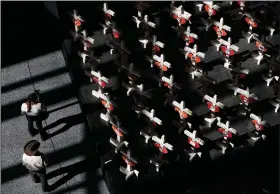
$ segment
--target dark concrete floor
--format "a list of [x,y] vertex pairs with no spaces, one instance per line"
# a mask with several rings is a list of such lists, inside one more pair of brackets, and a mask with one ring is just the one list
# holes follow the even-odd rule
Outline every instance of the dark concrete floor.
[[[33,87],[40,89],[42,99],[51,113],[43,126],[49,126],[48,132],[53,136],[43,143],[37,135],[33,138],[41,142],[41,146],[40,150],[48,155],[50,160],[50,166],[47,167],[47,173],[51,176],[53,173],[55,177],[48,179],[49,184],[56,188],[50,193],[64,193],[81,194],[90,193],[89,188],[91,184],[96,186],[97,193],[109,193],[103,180],[96,179],[96,184],[89,182],[88,174],[101,177],[100,170],[92,168],[92,172],[89,172],[91,168],[83,168],[88,160],[86,152],[94,152],[94,148],[85,147],[86,131],[85,123],[79,104],[72,87],[71,80],[64,61],[61,51],[57,51],[23,62],[2,68],[2,96],[1,101],[2,111],[1,140],[2,158],[1,162],[2,166],[2,188],[1,190],[3,194],[38,194],[42,193],[40,185],[33,183],[28,173],[21,164],[21,159],[23,152],[23,147],[26,142],[32,139],[27,131],[27,122],[24,115],[20,115],[20,105],[26,98],[26,96],[34,91]],[[72,168],[79,170],[72,176],[68,176],[67,170]],[[60,170],[65,168],[65,171]],[[56,173],[58,171],[62,172]]]

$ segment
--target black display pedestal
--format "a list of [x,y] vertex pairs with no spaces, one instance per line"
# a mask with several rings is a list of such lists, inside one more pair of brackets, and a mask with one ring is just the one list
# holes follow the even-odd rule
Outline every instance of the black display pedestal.
[[[148,193],[169,191],[175,193],[181,193],[186,192],[187,188],[192,188],[199,191],[201,187],[210,188],[214,188],[208,185],[217,185],[221,180],[222,184],[233,184],[237,187],[245,187],[241,180],[245,180],[236,178],[238,172],[246,174],[248,179],[252,179],[249,187],[266,185],[267,183],[259,183],[255,178],[258,171],[263,175],[265,170],[266,160],[264,154],[279,148],[274,143],[278,141],[272,141],[261,146],[262,147],[238,149],[227,157],[232,159],[220,159],[215,161],[211,161],[203,163],[198,163],[194,165],[187,164],[185,163],[180,165],[188,167],[185,167],[180,168],[180,166],[175,167],[172,175],[163,178],[157,175],[154,167],[145,170],[148,172],[142,175],[141,171],[138,179],[133,178],[133,179],[127,182],[124,179],[124,175],[119,171],[120,163],[120,159],[117,155],[115,159],[114,153],[110,152],[101,157],[101,166],[107,186],[112,194],[123,193]],[[77,59],[75,47],[70,37],[63,42],[63,52],[65,60],[72,70],[72,80],[79,85],[85,84],[80,90],[80,98],[84,105],[84,109],[87,113],[87,117],[92,133],[97,135],[95,141],[97,142],[106,140],[106,137],[102,137],[102,131],[109,129],[98,121],[100,112],[100,108],[92,98],[90,93],[93,87],[93,86],[87,83],[88,82],[79,66],[79,62]],[[69,7],[74,7],[76,6],[62,7],[60,6],[59,11],[63,16],[62,22],[69,23],[65,15],[72,11]],[[228,101],[232,104],[237,103],[230,99],[225,99],[225,101]],[[248,61],[245,65],[249,67],[252,61]],[[279,116],[271,120],[272,123],[279,118]],[[113,158],[112,162],[106,163],[110,158]],[[278,130],[278,126],[271,130]],[[176,173],[181,175],[176,177]],[[218,76],[215,73],[213,77]],[[245,125],[239,123],[239,126]],[[229,193],[229,191],[224,191],[225,193]],[[258,185],[254,182],[254,181],[258,182]]]

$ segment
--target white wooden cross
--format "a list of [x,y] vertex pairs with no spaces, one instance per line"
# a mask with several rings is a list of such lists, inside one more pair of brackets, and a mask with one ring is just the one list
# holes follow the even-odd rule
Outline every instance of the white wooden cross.
[[205,56],[205,54],[201,52],[197,52],[197,46],[196,44],[192,47],[194,48],[191,48],[187,46],[184,48],[185,54],[185,59],[190,58],[192,62],[193,65],[195,65],[200,62],[201,62],[201,58],[204,58]]
[[189,46],[192,42],[193,44],[194,40],[197,40],[198,39],[198,35],[193,33],[191,33],[190,28],[190,26],[188,26],[186,31],[184,33],[184,38],[186,46]]
[[277,99],[275,100],[270,100],[269,103],[273,106],[275,107],[274,111],[276,114],[279,110],[280,105],[280,101]]
[[233,128],[229,127],[230,123],[229,121],[226,121],[226,123],[221,122],[221,118],[219,117],[218,116],[217,121],[218,119],[217,126],[221,128],[218,129],[220,133],[222,133],[225,140],[229,139],[227,138],[232,138],[233,133],[234,134],[237,134],[237,131]]
[[87,34],[86,30],[84,30],[80,33],[82,33],[82,36],[84,48],[85,51],[88,51],[88,48],[92,46],[94,44],[95,40],[92,38],[87,36]]
[[141,93],[142,93],[144,89],[142,88],[144,87],[143,84],[138,84],[140,85],[135,85],[135,87],[131,86],[133,87],[129,87],[128,85],[127,90],[127,96],[129,96],[130,95],[132,91],[137,91]]
[[126,175],[125,178],[126,182],[128,180],[134,175],[138,177],[139,173],[139,171],[135,169],[134,170],[134,166],[137,164],[137,160],[131,156],[130,150],[128,150],[127,153],[122,153],[123,155],[123,159],[126,163],[127,164],[126,168],[121,166],[119,170],[121,170],[119,171]]
[[97,98],[101,99],[101,101],[103,105],[107,110],[108,111],[112,111],[114,108],[114,106],[110,99],[109,100],[108,93],[102,93],[100,89],[97,91],[93,90],[92,93],[92,95],[96,97]]
[[86,63],[87,56],[88,58],[89,56],[87,53],[83,52],[78,52],[78,54],[82,59],[83,63]]
[[151,138],[152,137],[145,132],[141,130],[140,133],[140,135],[144,137],[145,139],[145,143],[147,144]]
[[145,17],[142,16],[142,12],[138,11],[138,15],[137,16],[133,16],[132,18],[135,23],[136,23],[137,27],[138,28],[139,28],[141,23],[143,23],[153,28],[157,27],[156,26],[156,24],[150,21],[149,20],[148,15],[143,16]]
[[164,154],[168,153],[168,150],[172,151],[173,150],[173,146],[170,144],[166,142],[166,140],[165,135],[162,135],[161,138],[160,138],[156,136],[152,136],[152,140],[157,143],[154,145]]
[[75,30],[76,34],[80,29],[79,29],[84,21],[84,19],[79,15],[78,14],[76,10],[73,10],[73,12],[72,16],[74,21]]
[[181,103],[176,102],[178,101],[173,101],[172,103],[176,111],[179,113],[180,119],[185,119],[187,118],[193,114],[192,111],[187,108],[185,108],[185,102],[183,101],[181,101]]
[[155,47],[164,48],[164,43],[161,42],[157,40],[157,36],[153,35],[155,36],[153,36],[151,41],[148,39],[139,39],[139,42],[143,44],[143,47],[146,49],[148,43],[151,42],[152,42],[154,48]]
[[263,128],[267,126],[267,123],[264,119],[263,121],[261,117],[256,115],[252,113],[251,112],[250,117],[252,120],[252,124],[253,122],[254,126],[257,131],[261,131],[265,129]]
[[268,87],[269,85],[270,87],[270,83],[271,84],[273,80],[279,81],[279,76],[265,77],[267,76],[262,75],[262,77],[266,82]]
[[221,36],[225,36],[227,35],[226,31],[230,32],[231,31],[231,27],[230,27],[226,25],[224,25],[224,21],[222,16],[220,19],[220,22],[214,21],[213,20],[214,29],[216,32],[218,36],[218,38],[221,38]]
[[252,33],[253,28],[255,28],[259,25],[258,24],[255,20],[250,14],[246,13],[242,14],[246,16],[245,19],[245,21],[248,23],[249,27],[249,32],[247,33]]
[[164,83],[164,86],[168,87],[169,89],[172,88],[175,83],[174,84],[174,79],[173,74],[172,76],[171,74],[169,78],[164,76],[161,77],[163,78],[161,78]]
[[[204,6],[204,8],[210,17],[217,14],[217,11],[219,11],[220,7],[214,4],[213,5],[213,1],[203,1],[202,5],[201,3],[200,3],[196,5],[199,9],[199,11],[201,11],[203,6]],[[206,5],[203,5],[204,4]]]
[[218,39],[218,43],[219,42],[216,46],[217,47],[217,51],[219,51],[221,49],[222,51],[227,57],[232,56],[236,53],[234,52],[238,52],[239,51],[239,47],[235,46],[236,45],[231,44],[231,38],[229,37],[227,41],[226,41],[222,39]]
[[108,83],[109,83],[109,79],[101,75],[100,71],[97,72],[92,70],[91,73],[94,77],[95,78],[90,80],[92,81],[90,82],[95,81],[100,87],[105,88]]
[[195,148],[199,148],[204,145],[204,141],[200,138],[197,135],[197,131],[195,130],[192,132],[191,132],[187,130],[185,130],[184,133],[187,137],[188,135],[189,140],[188,138],[188,143]]
[[171,4],[171,10],[174,20],[175,18],[178,22],[179,27],[180,26],[184,24],[185,24],[188,20],[191,25],[190,17],[193,15],[185,11],[182,5],[178,7],[176,7]]
[[145,109],[144,110],[143,108],[142,113],[149,118],[149,120],[159,125],[162,125],[162,120],[161,120],[157,117],[155,117],[155,111],[153,108],[150,112]]
[[213,112],[219,112],[219,109],[223,109],[225,105],[223,103],[219,102],[217,102],[217,96],[216,94],[212,97],[208,96],[210,95],[205,95],[204,98],[207,102],[208,100],[208,108]]
[[246,90],[239,88],[235,89],[234,94],[235,95],[240,94],[240,97],[243,103],[247,104],[246,105],[250,103],[251,103],[252,100],[257,100],[258,98],[254,93],[250,93],[250,90],[247,86]]
[[103,6],[103,10],[105,14],[108,19],[112,19],[110,18],[115,16],[115,12],[111,10],[108,8],[108,4],[106,3],[104,3]]
[[171,64],[169,62],[165,61],[165,59],[164,54],[161,54],[160,57],[156,55],[153,55],[153,57],[154,63],[151,63],[151,67],[153,67],[155,65],[162,71],[166,71],[171,68]]

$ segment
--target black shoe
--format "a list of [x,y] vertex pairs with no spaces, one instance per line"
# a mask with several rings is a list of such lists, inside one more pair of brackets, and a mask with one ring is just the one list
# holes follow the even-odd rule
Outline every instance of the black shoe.
[[51,190],[50,186],[48,184],[46,187],[41,190],[44,192],[50,192]]
[[30,135],[33,137],[37,134],[38,134],[37,130],[35,128],[31,130],[30,129],[28,130]]
[[33,132],[29,134],[33,137],[36,136],[37,133],[35,132]]
[[48,139],[49,138],[49,134],[43,134],[45,135],[41,135],[41,140],[44,141]]
[[41,182],[39,177],[36,177],[36,174],[34,178],[32,178],[32,181],[35,183],[40,183]]

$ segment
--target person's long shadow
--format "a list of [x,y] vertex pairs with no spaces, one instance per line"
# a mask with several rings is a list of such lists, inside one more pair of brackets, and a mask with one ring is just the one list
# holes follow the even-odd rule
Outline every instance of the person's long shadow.
[[[89,160],[84,160],[77,163],[64,167],[58,169],[51,172],[46,175],[47,180],[51,179],[60,175],[63,175],[63,177],[51,185],[49,187],[48,192],[52,191],[56,189],[77,175],[78,175],[85,172],[92,171],[92,173],[95,173],[96,168],[97,168],[95,164],[90,163]],[[95,174],[96,181],[98,181],[103,178],[99,175]]]
[[81,123],[85,122],[82,113],[78,113],[80,114],[73,115],[63,118],[59,119],[56,121],[46,126],[44,129],[47,130],[54,128],[64,123],[65,123],[65,125],[56,131],[50,134],[48,138],[53,137],[68,130],[69,129],[73,126],[77,125]]

